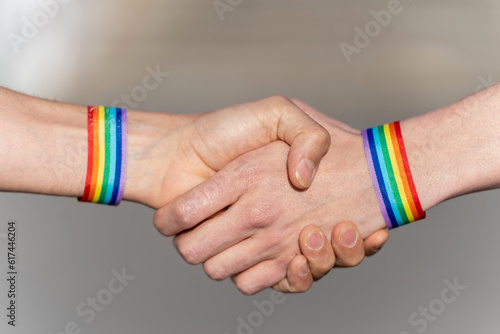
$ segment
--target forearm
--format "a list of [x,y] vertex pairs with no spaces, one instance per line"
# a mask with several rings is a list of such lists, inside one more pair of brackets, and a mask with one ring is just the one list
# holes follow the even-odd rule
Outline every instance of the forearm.
[[[78,197],[83,194],[87,168],[87,146],[88,136],[86,107],[44,100],[23,95],[0,87],[0,154],[1,158],[0,169],[0,190]],[[149,186],[147,175],[151,170],[147,167],[148,149],[185,121],[181,116],[173,115],[128,111],[128,148],[127,171],[125,184],[124,199],[145,202],[143,188]]]
[[33,98],[5,89],[0,89],[0,132],[2,139],[0,143],[0,154],[2,158],[2,163],[0,169],[0,190],[72,196],[77,196],[82,191],[85,181],[86,161],[70,160],[67,152],[71,150],[78,151],[86,149],[86,117],[85,108]]
[[428,209],[448,199],[472,192],[500,187],[500,83],[446,107],[402,122],[402,130],[409,161],[418,193],[424,210]]

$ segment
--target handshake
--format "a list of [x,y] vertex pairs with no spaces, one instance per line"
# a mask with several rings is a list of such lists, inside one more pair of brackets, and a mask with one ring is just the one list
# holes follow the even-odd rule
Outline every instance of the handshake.
[[[376,253],[389,238],[385,226],[395,227],[425,216],[424,211],[448,199],[468,193],[500,187],[500,84],[496,84],[443,108],[387,126],[362,132],[327,116],[300,101],[276,96],[207,113],[182,115],[134,111],[127,112],[126,181],[113,189],[112,199],[117,189],[124,199],[139,202],[155,209],[154,224],[163,235],[174,236],[174,244],[183,258],[190,264],[202,264],[209,277],[218,280],[232,278],[239,290],[246,294],[252,294],[268,287],[284,292],[303,292],[335,266],[355,266],[366,256]],[[0,88],[0,131],[3,135],[0,150],[4,163],[0,165],[0,190],[78,197],[86,187],[87,158],[73,159],[76,147],[93,148],[87,144],[87,112],[85,107],[43,100]],[[109,183],[102,198],[111,195]]]
[[275,96],[254,102],[239,105],[208,113],[193,115],[175,115],[129,112],[128,121],[129,144],[128,169],[124,199],[137,201],[157,209],[153,224],[165,236],[175,236],[174,243],[182,257],[190,264],[202,264],[210,279],[221,280],[231,277],[239,289],[246,294],[252,294],[270,286],[282,292],[301,292],[307,290],[315,279],[322,277],[336,264],[343,266],[354,266],[361,262],[365,254],[372,254],[382,247],[388,236],[369,173],[360,131],[354,129],[317,111],[300,101]]

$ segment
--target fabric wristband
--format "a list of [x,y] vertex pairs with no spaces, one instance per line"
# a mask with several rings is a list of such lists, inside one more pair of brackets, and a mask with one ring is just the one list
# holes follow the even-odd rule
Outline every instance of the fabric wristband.
[[426,215],[422,208],[416,191],[407,157],[399,121],[393,123],[380,126],[362,131],[363,143],[372,181],[384,219],[388,228],[390,229],[410,223],[417,220],[424,219]]
[[98,106],[88,106],[88,160],[86,180],[84,194],[77,200],[81,201],[114,205],[118,205],[123,197],[125,181],[127,160],[127,110],[123,108],[119,108]]

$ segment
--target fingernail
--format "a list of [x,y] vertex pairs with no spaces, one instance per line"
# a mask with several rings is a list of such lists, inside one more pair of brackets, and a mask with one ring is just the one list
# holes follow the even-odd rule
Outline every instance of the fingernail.
[[308,235],[306,239],[306,246],[310,249],[315,251],[319,250],[323,247],[324,243],[324,240],[321,235],[317,229],[316,229],[311,232]]
[[340,243],[345,247],[349,248],[353,248],[355,245],[357,241],[357,234],[354,228],[355,227],[349,226],[344,229],[341,233],[339,239],[340,239]]
[[314,162],[308,159],[305,159],[301,160],[297,167],[296,176],[299,182],[303,187],[307,187],[310,186],[315,170],[315,166]]
[[309,267],[307,261],[305,261],[299,266],[298,270],[298,274],[302,277],[303,277],[307,276],[309,273]]

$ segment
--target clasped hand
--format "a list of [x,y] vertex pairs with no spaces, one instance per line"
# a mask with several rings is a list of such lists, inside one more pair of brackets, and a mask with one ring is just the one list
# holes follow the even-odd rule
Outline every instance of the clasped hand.
[[307,290],[315,279],[322,277],[336,264],[347,266],[357,265],[365,256],[373,253],[386,241],[387,235],[367,167],[360,132],[315,110],[299,101],[291,101],[282,97],[271,98],[197,115],[188,115],[183,125],[175,130],[158,137],[150,143],[146,161],[155,161],[144,173],[162,175],[159,181],[144,182],[143,186],[148,188],[148,196],[141,201],[157,209],[154,219],[155,226],[163,234],[169,236],[176,235],[174,243],[183,258],[190,264],[203,264],[205,270],[212,279],[221,280],[231,277],[242,292],[252,294],[269,287],[288,292],[299,292]]

